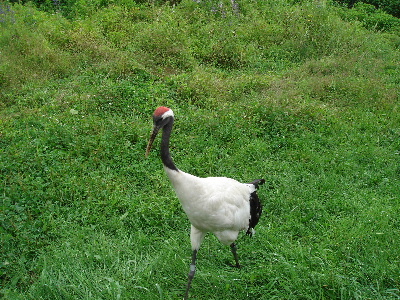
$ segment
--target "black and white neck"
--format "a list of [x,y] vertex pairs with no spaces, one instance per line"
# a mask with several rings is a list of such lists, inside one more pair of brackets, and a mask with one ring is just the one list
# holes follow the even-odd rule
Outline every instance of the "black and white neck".
[[153,131],[149,140],[148,145],[146,151],[146,157],[150,153],[151,147],[160,129],[163,131],[162,136],[161,148],[160,153],[162,161],[165,167],[171,170],[175,171],[179,171],[175,165],[171,157],[169,150],[169,143],[174,121],[174,115],[172,110],[167,107],[162,106],[157,108],[154,112],[153,117],[154,126]]
[[172,170],[177,171],[178,171],[178,169],[175,165],[172,159],[169,149],[170,137],[172,131],[174,120],[173,114],[172,116],[170,116],[166,117],[165,121],[166,121],[165,125],[162,128],[163,132],[162,133],[162,138],[160,152],[161,158],[164,165],[166,167]]

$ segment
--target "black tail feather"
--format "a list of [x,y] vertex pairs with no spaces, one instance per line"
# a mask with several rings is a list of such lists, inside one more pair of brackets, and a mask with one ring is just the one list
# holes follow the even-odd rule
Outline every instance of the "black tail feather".
[[257,190],[259,187],[259,185],[263,185],[265,183],[265,179],[259,179],[255,180],[254,181],[250,183],[248,183],[254,185]]
[[[256,226],[260,218],[262,211],[262,205],[260,200],[255,190],[254,192],[250,194],[250,200],[249,198],[250,204],[250,214],[249,227],[246,233],[248,235],[252,236],[254,227]],[[261,185],[265,183],[265,179],[259,179],[249,183],[253,185],[254,185],[257,190],[260,184]]]

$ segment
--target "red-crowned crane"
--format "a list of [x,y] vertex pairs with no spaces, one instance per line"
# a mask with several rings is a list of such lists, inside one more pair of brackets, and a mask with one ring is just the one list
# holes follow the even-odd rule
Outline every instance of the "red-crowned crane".
[[259,220],[263,208],[256,193],[258,186],[266,182],[263,178],[246,184],[224,177],[214,177],[200,178],[179,170],[175,165],[171,157],[169,150],[170,137],[174,121],[174,115],[171,109],[163,106],[157,108],[153,115],[154,127],[146,151],[146,157],[150,153],[152,144],[160,129],[163,129],[161,147],[161,157],[165,171],[173,186],[183,208],[191,223],[191,231],[190,236],[192,251],[192,259],[184,299],[187,299],[190,287],[196,271],[196,257],[201,243],[207,232],[212,232],[223,245],[230,245],[237,267],[240,267],[235,242],[240,231],[247,230],[247,234],[251,236],[255,227]]

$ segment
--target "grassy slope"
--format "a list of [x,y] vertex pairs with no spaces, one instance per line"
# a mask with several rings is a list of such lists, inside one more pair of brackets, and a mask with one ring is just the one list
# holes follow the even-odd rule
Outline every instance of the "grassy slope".
[[176,8],[112,7],[99,10],[95,15],[79,20],[67,20],[59,15],[49,15],[27,6],[11,6],[2,23],[0,69],[1,217],[2,252],[0,261],[1,293],[5,299],[175,299],[181,296],[187,275],[190,252],[188,222],[161,167],[155,150],[147,161],[143,154],[151,126],[150,114],[157,105],[168,105],[174,108],[177,119],[172,142],[173,154],[179,168],[199,176],[229,176],[245,182],[264,176],[269,184],[259,192],[266,208],[254,239],[239,238],[240,254],[244,269],[233,270],[225,263],[232,260],[231,253],[212,236],[207,237],[199,253],[198,269],[191,294],[195,299],[398,299],[400,295],[399,261],[400,127],[398,86],[400,81],[398,35],[365,31],[360,25],[343,22],[333,8],[307,4],[295,6],[279,1],[242,2],[241,15],[232,14],[228,6],[216,13],[191,1],[185,1]]

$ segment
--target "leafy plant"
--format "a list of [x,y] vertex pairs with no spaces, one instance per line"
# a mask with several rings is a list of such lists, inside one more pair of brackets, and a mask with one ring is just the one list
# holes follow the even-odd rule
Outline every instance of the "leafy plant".
[[389,32],[400,32],[400,20],[386,13],[380,9],[376,9],[372,4],[366,4],[362,2],[357,2],[351,10],[343,10],[343,15],[345,19],[350,20],[356,20],[361,22],[367,29],[384,31]]
[[400,2],[397,0],[390,1],[386,0],[361,0],[363,1],[355,0],[335,0],[336,2],[348,5],[350,7],[354,7],[352,6],[367,4],[372,5],[376,8],[382,9],[384,11],[398,18],[400,17]]

